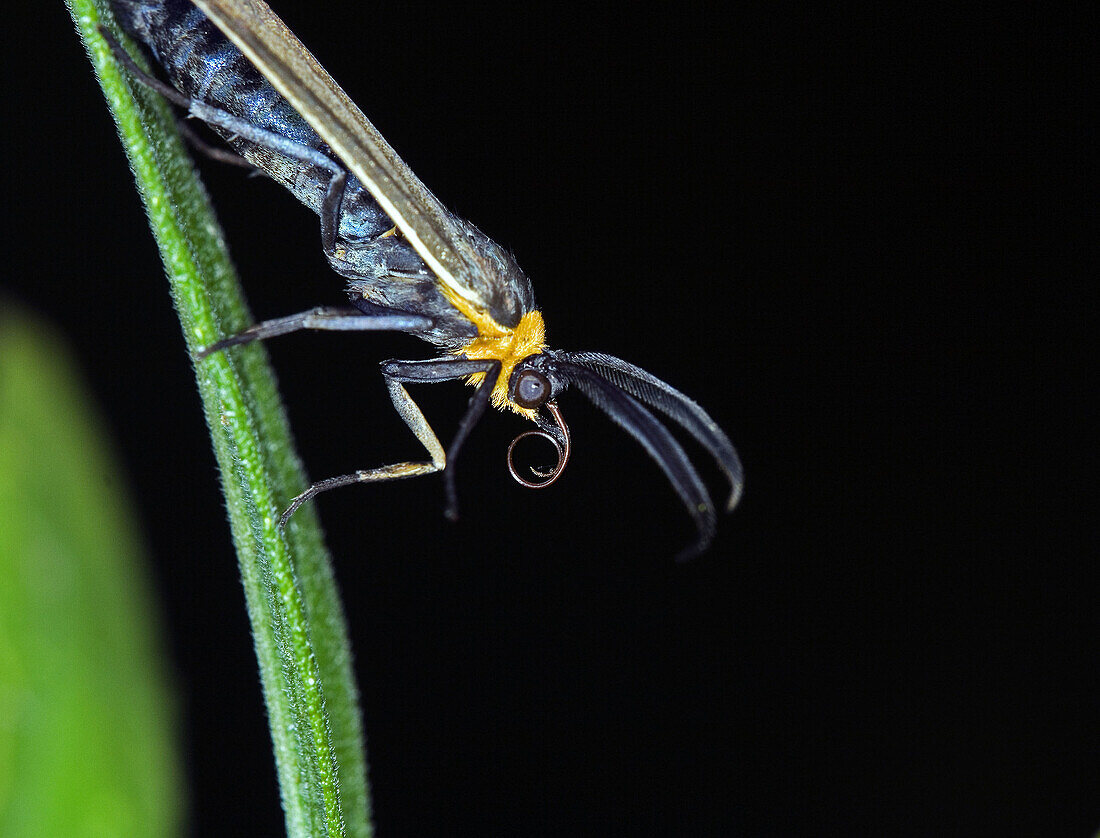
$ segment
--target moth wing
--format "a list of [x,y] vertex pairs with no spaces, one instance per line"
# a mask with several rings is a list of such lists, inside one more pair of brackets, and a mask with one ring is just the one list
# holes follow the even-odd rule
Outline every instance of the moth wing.
[[350,171],[361,181],[443,285],[477,309],[484,310],[489,306],[481,288],[483,274],[470,241],[453,217],[407,166],[357,106],[268,5],[260,0],[194,0],[194,4],[241,50],[272,85],[287,98]]

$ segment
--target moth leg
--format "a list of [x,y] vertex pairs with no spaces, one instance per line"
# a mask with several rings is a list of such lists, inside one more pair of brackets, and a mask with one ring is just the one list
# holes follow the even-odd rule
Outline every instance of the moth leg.
[[340,211],[347,179],[347,172],[342,169],[334,173],[327,187],[326,194],[319,210],[322,244],[323,252],[330,257],[335,256],[337,236],[339,228]]
[[193,149],[210,159],[220,164],[229,165],[249,170],[253,174],[263,174],[263,172],[244,158],[237,154],[210,144],[189,127],[184,120],[177,119],[176,126],[180,134]]
[[[106,28],[100,27],[100,31],[117,59],[137,81],[211,126],[216,126],[254,144],[273,150],[291,159],[316,166],[332,173],[319,212],[323,248],[325,253],[331,256],[335,253],[341,206],[348,173],[340,164],[313,148],[289,139],[273,131],[256,126],[244,119],[186,95],[142,70]],[[194,136],[193,132],[187,131],[188,139],[201,151],[218,161],[253,168],[247,161],[232,153],[211,147]]]
[[133,77],[143,85],[153,90],[170,102],[185,109],[189,108],[191,99],[174,88],[151,75],[138,66],[134,60],[121,44],[105,26],[101,24],[98,28],[99,34],[103,37],[115,58]]
[[414,332],[429,328],[432,324],[431,319],[424,316],[398,312],[368,315],[354,308],[318,307],[307,311],[258,323],[202,349],[196,354],[199,360],[228,347],[266,339],[302,330],[355,331],[409,331]]
[[281,515],[278,525],[282,529],[298,508],[321,493],[333,489],[355,484],[407,478],[433,473],[445,469],[446,455],[437,437],[419,408],[402,385],[395,380],[387,379],[387,385],[395,410],[424,446],[431,458],[431,462],[404,462],[330,478],[316,482],[296,497]]
[[[469,432],[483,413],[500,372],[500,363],[496,361],[478,361],[456,358],[421,361],[388,361],[382,368],[390,396],[396,411],[424,447],[432,460],[428,462],[404,462],[317,481],[294,499],[280,518],[279,527],[283,527],[297,508],[322,492],[347,485],[406,478],[443,471],[447,488],[447,517],[453,520],[458,516],[453,474],[453,464]],[[436,383],[454,380],[476,373],[485,373],[485,377],[472,398],[454,439],[446,452],[420,409],[404,387],[405,383]]]
[[458,520],[457,492],[455,478],[455,465],[459,453],[466,439],[485,411],[501,371],[501,363],[495,360],[474,360],[458,359],[420,362],[392,361],[383,364],[382,370],[387,379],[392,379],[405,383],[432,383],[450,380],[484,372],[484,376],[470,400],[465,414],[448,449],[444,467],[444,478],[446,498],[445,515],[450,521]]
[[327,156],[313,148],[295,141],[275,132],[255,125],[247,120],[184,94],[167,84],[142,70],[109,31],[100,25],[99,31],[106,41],[115,57],[139,83],[151,89],[170,102],[188,111],[192,116],[257,145],[262,146],[294,160],[319,166],[336,176],[343,171],[342,167]]

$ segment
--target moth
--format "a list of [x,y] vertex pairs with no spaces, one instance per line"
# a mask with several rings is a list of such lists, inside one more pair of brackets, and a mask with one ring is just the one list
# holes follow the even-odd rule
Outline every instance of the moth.
[[[257,324],[203,349],[200,359],[235,345],[306,329],[352,331],[385,330],[411,333],[434,345],[440,353],[430,360],[389,360],[380,365],[394,408],[430,455],[427,461],[397,463],[319,481],[293,500],[280,521],[281,526],[299,506],[323,491],[347,485],[443,472],[448,518],[457,516],[455,463],[465,440],[489,405],[521,415],[536,425],[511,443],[506,460],[513,477],[526,487],[541,488],[556,482],[570,457],[571,438],[557,401],[570,388],[581,392],[633,437],[658,464],[693,518],[698,536],[680,557],[696,555],[710,545],[716,530],[716,507],[687,454],[653,411],[679,425],[713,457],[731,487],[724,509],[733,510],[744,486],[741,462],[727,435],[698,404],[646,371],[608,354],[551,349],[530,282],[511,254],[470,223],[450,213],[418,179],[365,116],[271,9],[260,0],[111,0],[122,27],[148,48],[170,83],[145,76],[116,43],[116,53],[141,80],[218,132],[242,159],[280,183],[320,217],[322,248],[333,270],[343,277],[350,307],[322,307]],[[452,441],[445,449],[404,385],[463,380],[476,388]],[[512,460],[516,443],[532,434],[546,438],[559,456],[554,468],[523,477]]]

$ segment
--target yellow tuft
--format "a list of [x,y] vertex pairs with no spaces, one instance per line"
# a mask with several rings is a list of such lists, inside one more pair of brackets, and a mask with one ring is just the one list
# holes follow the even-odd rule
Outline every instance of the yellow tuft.
[[[479,335],[456,354],[462,354],[471,359],[499,360],[502,366],[500,375],[491,395],[492,403],[499,409],[509,409],[530,419],[534,418],[535,410],[521,407],[507,398],[509,381],[516,364],[531,355],[539,353],[546,348],[544,323],[540,312],[536,310],[525,314],[515,328],[510,330],[487,318],[484,327],[480,317],[476,322],[479,329]],[[468,385],[479,385],[484,378],[485,373],[478,373],[467,377]]]

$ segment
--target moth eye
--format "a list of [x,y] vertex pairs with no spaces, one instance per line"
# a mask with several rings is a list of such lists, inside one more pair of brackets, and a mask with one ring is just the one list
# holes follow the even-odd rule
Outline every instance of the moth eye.
[[520,375],[516,384],[514,400],[520,406],[526,408],[535,408],[545,402],[551,393],[551,385],[547,378],[539,372],[532,370],[525,370]]

